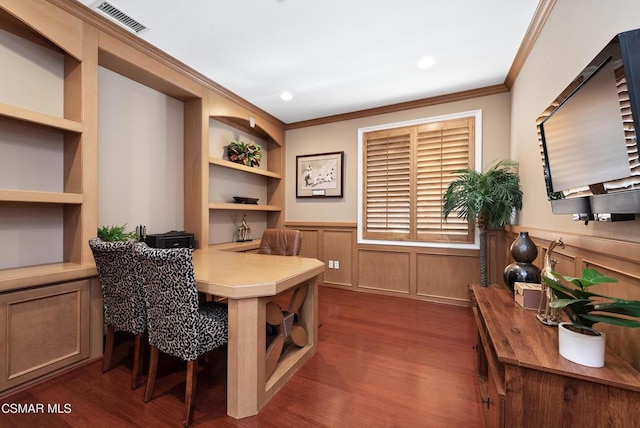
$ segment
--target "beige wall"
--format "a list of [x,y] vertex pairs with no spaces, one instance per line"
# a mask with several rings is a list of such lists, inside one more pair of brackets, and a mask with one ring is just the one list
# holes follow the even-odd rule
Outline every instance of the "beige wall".
[[640,242],[640,221],[609,223],[590,222],[586,227],[582,222],[574,222],[570,215],[553,215],[546,195],[538,147],[535,123],[537,117],[581,71],[615,34],[640,27],[640,3],[636,0],[619,0],[615,2],[576,0],[563,0],[557,2],[512,89],[511,120],[511,157],[521,162],[520,172],[524,193],[524,205],[519,217],[519,225],[561,232]]
[[183,103],[113,72],[101,67],[99,73],[98,140],[98,226],[126,224],[131,231],[139,224],[147,225],[147,233],[158,233],[183,229],[183,115]]
[[[509,157],[510,97],[508,93],[500,94],[392,113],[286,131],[286,221],[323,222],[357,222],[357,132],[359,128],[480,109],[483,115],[483,143],[482,164],[485,165],[495,160]],[[336,151],[345,151],[344,197],[340,199],[329,198],[325,199],[296,199],[295,190],[296,156]]]

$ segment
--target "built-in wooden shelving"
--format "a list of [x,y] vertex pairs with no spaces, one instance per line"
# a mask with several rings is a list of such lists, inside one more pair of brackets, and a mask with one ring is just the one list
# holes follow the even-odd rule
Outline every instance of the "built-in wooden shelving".
[[55,129],[80,133],[83,131],[82,123],[67,119],[57,117],[2,103],[0,103],[0,117],[3,118],[16,120],[22,122],[39,125]]
[[225,160],[221,159],[213,158],[209,158],[209,163],[213,165],[232,169],[249,173],[268,177],[278,179],[282,178],[281,174],[266,170],[247,166]]

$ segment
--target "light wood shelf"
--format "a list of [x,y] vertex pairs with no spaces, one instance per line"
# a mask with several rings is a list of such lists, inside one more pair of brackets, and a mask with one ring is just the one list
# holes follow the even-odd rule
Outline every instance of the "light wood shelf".
[[0,117],[43,126],[56,129],[78,133],[82,133],[83,129],[82,123],[41,113],[2,103],[0,103]]
[[282,179],[282,175],[274,172],[262,169],[247,166],[225,160],[216,158],[211,158],[210,156],[209,161],[210,164],[218,166],[241,171],[253,174],[260,175],[272,178]]
[[238,242],[231,242],[216,244],[209,245],[209,248],[219,251],[243,252],[246,251],[255,250],[259,248],[262,239],[254,239],[250,241]]
[[0,189],[0,202],[20,202],[43,203],[70,204],[82,204],[84,199],[83,194],[75,193],[49,192]]
[[278,212],[282,210],[281,206],[268,205],[250,204],[228,203],[209,203],[209,209],[218,210],[224,210],[247,211],[261,211]]
[[50,284],[54,283],[72,281],[78,279],[91,277],[97,275],[96,264],[56,263],[33,266],[21,267],[0,270],[0,293],[24,288]]

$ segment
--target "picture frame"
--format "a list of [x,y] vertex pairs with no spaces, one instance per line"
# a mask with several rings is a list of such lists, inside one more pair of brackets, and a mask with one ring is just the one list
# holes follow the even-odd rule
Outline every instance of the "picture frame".
[[296,198],[342,198],[344,185],[343,179],[344,157],[344,151],[334,152],[296,156]]

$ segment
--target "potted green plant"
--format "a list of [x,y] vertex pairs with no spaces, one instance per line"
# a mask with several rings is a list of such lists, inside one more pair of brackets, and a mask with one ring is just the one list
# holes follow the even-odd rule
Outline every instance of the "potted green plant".
[[465,169],[454,171],[459,176],[456,180],[450,183],[443,196],[443,217],[445,221],[449,215],[455,211],[459,217],[474,223],[479,228],[480,248],[480,267],[481,285],[486,287],[488,283],[487,276],[487,254],[486,231],[491,228],[500,228],[509,223],[513,212],[522,207],[522,193],[517,172],[518,163],[510,160],[500,160],[483,173],[472,169]]
[[239,140],[233,140],[227,147],[227,155],[230,161],[253,167],[260,167],[260,162],[263,156],[261,152],[261,146],[252,141],[248,142],[244,142]]
[[[604,366],[605,340],[605,334],[593,328],[595,323],[604,323],[618,326],[635,328],[640,326],[640,321],[632,318],[640,318],[640,301],[620,299],[599,294],[588,291],[589,287],[600,284],[618,282],[615,278],[606,277],[595,270],[587,268],[583,270],[580,278],[564,276],[552,271],[550,275],[546,275],[542,278],[552,290],[557,299],[550,302],[550,306],[555,309],[562,310],[567,316],[570,322],[562,322],[558,325],[559,343],[559,351],[562,356],[574,362],[591,367],[600,367]],[[564,284],[563,282],[572,283],[573,287]]]
[[126,223],[119,226],[111,225],[113,226],[103,226],[98,228],[97,233],[98,238],[104,241],[125,241],[132,240],[137,238],[137,233],[132,231],[128,232],[126,231]]

